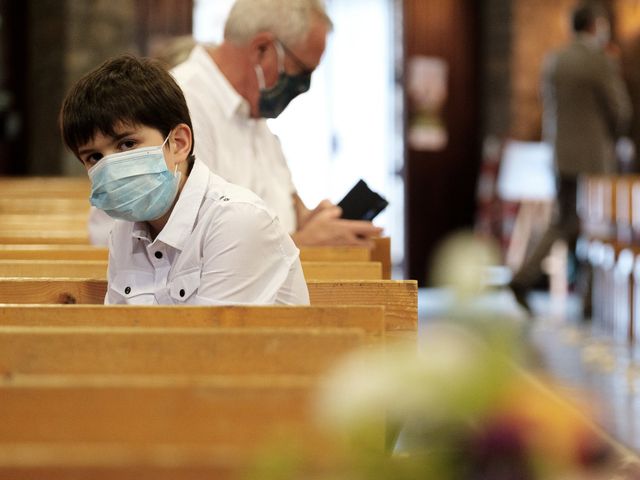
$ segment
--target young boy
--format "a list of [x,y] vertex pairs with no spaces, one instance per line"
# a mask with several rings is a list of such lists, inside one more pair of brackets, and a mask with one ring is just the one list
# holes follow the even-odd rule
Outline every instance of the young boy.
[[201,160],[194,158],[191,120],[183,94],[171,76],[158,63],[125,55],[111,59],[79,80],[66,96],[61,111],[61,130],[64,141],[86,168],[92,183],[91,204],[117,219],[111,232],[109,246],[108,291],[104,303],[164,304],[309,304],[309,298],[299,259],[299,252],[290,237],[281,227],[277,218],[254,193],[225,181],[211,172]]

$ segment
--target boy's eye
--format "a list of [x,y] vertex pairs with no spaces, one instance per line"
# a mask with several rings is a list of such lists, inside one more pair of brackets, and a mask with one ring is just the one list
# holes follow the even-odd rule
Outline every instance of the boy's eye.
[[91,154],[86,157],[86,161],[90,163],[94,164],[104,157],[103,156],[101,153],[96,152]]
[[125,140],[121,142],[119,147],[121,151],[122,150],[127,150],[132,149],[135,147],[136,143],[134,140]]

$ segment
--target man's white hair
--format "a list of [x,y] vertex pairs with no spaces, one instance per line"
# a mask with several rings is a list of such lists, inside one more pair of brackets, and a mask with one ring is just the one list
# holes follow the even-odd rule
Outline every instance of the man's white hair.
[[224,38],[234,44],[243,45],[249,42],[252,37],[261,32],[271,32],[286,44],[292,46],[304,41],[309,31],[312,18],[316,15],[327,23],[331,30],[332,23],[326,12],[324,0],[236,0],[231,9],[225,25]]

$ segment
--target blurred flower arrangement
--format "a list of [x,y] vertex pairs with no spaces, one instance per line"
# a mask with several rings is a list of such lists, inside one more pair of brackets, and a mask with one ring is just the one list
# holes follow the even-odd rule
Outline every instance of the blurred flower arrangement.
[[[318,398],[318,421],[342,442],[342,459],[339,470],[312,476],[319,479],[370,480],[386,479],[401,480],[429,479],[446,480],[524,480],[623,479],[640,478],[638,471],[624,465],[614,447],[594,426],[596,414],[594,405],[569,396],[566,390],[525,370],[527,348],[524,339],[526,326],[516,319],[482,311],[474,301],[484,288],[483,273],[495,259],[492,247],[469,236],[460,236],[451,241],[441,251],[434,269],[437,281],[455,292],[454,306],[441,321],[428,324],[421,334],[418,349],[415,342],[395,343],[382,349],[358,352],[346,359],[327,379]],[[294,462],[275,476],[264,475],[253,478],[312,478],[293,468]]]
[[[589,416],[590,404],[579,407],[555,386],[532,377],[506,357],[508,344],[489,346],[477,336],[461,327],[439,324],[431,327],[418,353],[414,348],[397,346],[384,352],[362,352],[349,359],[331,376],[320,402],[320,419],[350,440],[351,469],[346,479],[430,479],[499,480],[611,478],[614,455],[610,445],[592,427]],[[391,455],[381,455],[373,443],[375,431],[372,427],[384,416],[387,428],[400,433]]]

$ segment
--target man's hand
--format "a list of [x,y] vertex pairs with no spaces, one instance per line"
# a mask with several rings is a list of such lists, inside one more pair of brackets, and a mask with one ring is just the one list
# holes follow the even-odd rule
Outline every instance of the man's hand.
[[308,213],[296,232],[291,235],[298,246],[332,246],[345,245],[373,247],[372,237],[380,236],[383,230],[367,221],[349,220],[340,218],[342,212],[341,208],[333,204],[327,200],[323,200],[316,208]]

